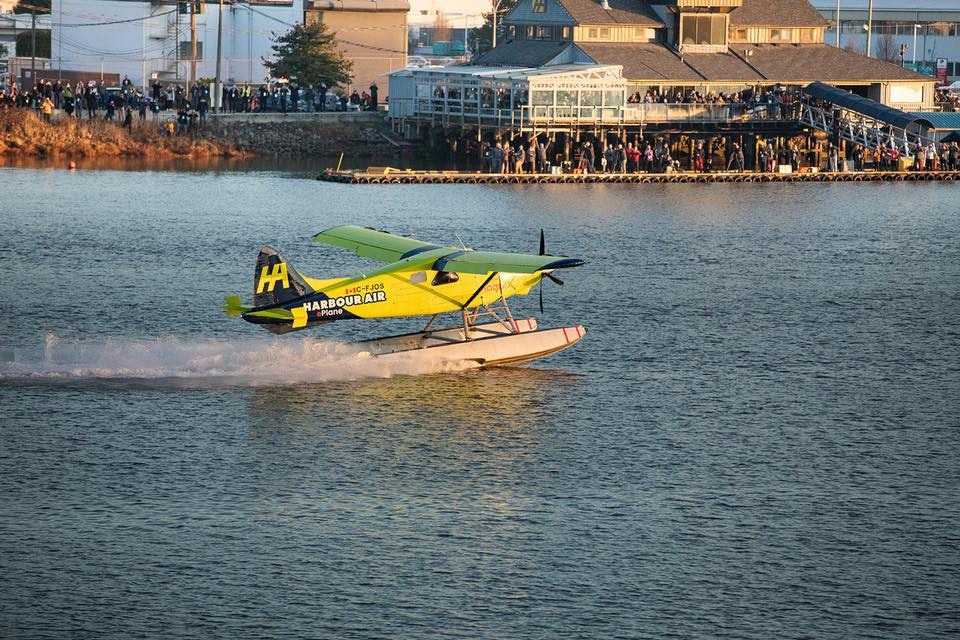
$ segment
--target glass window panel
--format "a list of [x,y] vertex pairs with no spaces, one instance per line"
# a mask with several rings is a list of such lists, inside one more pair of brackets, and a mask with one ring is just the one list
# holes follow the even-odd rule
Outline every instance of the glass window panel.
[[536,105],[553,105],[553,90],[534,90],[531,95],[532,96],[532,100],[531,104]]
[[583,90],[581,91],[580,104],[584,106],[599,106],[601,103],[602,95],[600,91]]
[[724,17],[719,15],[717,16],[712,16],[711,25],[710,44],[724,44],[725,42],[726,23]]
[[556,96],[556,104],[565,106],[576,105],[577,99],[577,91],[563,90],[561,91],[557,91]]
[[610,36],[610,29],[605,27],[599,29],[599,34],[601,39],[608,39]]
[[604,92],[604,106],[622,106],[623,102],[623,92],[619,90],[608,90]]

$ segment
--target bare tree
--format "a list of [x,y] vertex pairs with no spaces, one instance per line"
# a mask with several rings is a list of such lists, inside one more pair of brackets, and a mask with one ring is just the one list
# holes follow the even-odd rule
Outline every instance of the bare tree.
[[850,34],[848,37],[843,49],[860,55],[864,55],[864,46],[860,41],[856,34]]
[[899,62],[899,48],[895,42],[893,34],[885,31],[877,41],[874,48],[875,58],[889,62]]

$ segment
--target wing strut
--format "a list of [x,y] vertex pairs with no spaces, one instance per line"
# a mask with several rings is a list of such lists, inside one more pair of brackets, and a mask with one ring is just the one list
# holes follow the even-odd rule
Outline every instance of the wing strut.
[[469,319],[467,309],[469,306],[492,280],[495,277],[499,277],[499,272],[493,271],[488,276],[478,288],[462,306],[461,309],[464,328],[464,340],[470,340]]

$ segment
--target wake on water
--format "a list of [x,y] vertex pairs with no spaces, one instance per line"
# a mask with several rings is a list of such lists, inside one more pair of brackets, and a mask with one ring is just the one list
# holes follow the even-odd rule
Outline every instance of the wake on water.
[[439,358],[426,358],[424,353],[394,355],[387,359],[377,359],[356,345],[306,338],[290,338],[229,340],[161,338],[151,340],[111,338],[94,341],[63,340],[48,334],[45,344],[34,349],[17,349],[0,360],[0,383],[34,382],[67,383],[86,380],[101,381],[173,381],[180,384],[257,386],[314,383],[402,375],[456,372],[475,367],[472,363],[452,363]]

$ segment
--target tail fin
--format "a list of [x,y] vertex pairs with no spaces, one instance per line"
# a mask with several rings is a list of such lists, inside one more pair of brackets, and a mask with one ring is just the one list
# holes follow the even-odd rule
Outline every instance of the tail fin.
[[301,275],[272,248],[267,246],[262,246],[257,259],[254,282],[254,292],[253,303],[256,308],[278,305],[314,292],[312,288],[305,282]]

